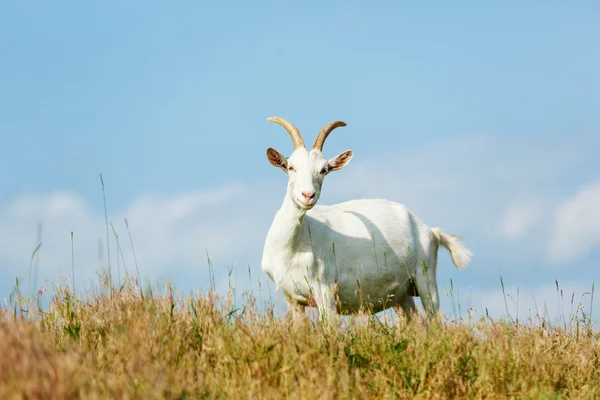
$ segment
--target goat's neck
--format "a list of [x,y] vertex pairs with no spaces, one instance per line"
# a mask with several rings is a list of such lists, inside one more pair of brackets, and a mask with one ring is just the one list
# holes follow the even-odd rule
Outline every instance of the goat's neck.
[[286,194],[282,206],[277,212],[275,216],[268,235],[268,239],[272,246],[278,247],[282,247],[291,251],[294,251],[300,242],[300,237],[306,212],[306,210],[301,208]]

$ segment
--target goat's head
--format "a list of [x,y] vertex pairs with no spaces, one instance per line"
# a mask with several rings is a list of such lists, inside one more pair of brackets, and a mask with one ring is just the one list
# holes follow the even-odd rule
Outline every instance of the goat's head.
[[342,168],[349,163],[353,155],[350,149],[328,160],[322,154],[323,145],[330,132],[338,127],[347,126],[343,121],[335,121],[325,126],[319,133],[310,152],[306,149],[303,139],[296,127],[288,121],[278,117],[269,117],[268,121],[277,123],[283,126],[291,136],[294,146],[294,151],[288,159],[270,146],[266,152],[267,158],[272,165],[281,169],[288,174],[288,185],[287,194],[294,202],[298,206],[303,209],[311,209],[319,199],[324,177],[331,172]]

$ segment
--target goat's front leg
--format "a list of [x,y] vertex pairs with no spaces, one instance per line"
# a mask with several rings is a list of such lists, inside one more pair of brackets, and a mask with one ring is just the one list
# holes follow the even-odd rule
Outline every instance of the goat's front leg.
[[288,307],[291,312],[292,318],[295,320],[300,319],[305,316],[305,306],[297,303],[298,302],[291,301],[293,302],[288,302]]
[[319,284],[316,289],[314,298],[320,315],[321,321],[328,320],[337,317],[337,311],[335,295],[333,288],[323,284]]
[[288,311],[289,311],[291,315],[292,323],[297,323],[302,321],[306,318],[305,307],[304,305],[300,304],[296,301],[286,296],[286,303],[288,307]]

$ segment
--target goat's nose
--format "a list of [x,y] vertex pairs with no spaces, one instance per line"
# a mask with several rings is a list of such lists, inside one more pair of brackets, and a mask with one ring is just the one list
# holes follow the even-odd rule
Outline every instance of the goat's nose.
[[309,192],[302,192],[302,196],[307,200],[311,200],[312,199],[315,197],[315,192],[313,191]]

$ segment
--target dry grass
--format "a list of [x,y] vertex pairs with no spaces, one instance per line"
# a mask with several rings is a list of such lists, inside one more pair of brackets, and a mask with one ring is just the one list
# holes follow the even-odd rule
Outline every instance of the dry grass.
[[0,310],[0,399],[33,399],[108,398],[131,399],[245,398],[301,399],[358,398],[600,398],[600,335],[590,329],[589,324],[575,323],[566,330],[545,326],[526,326],[482,319],[469,325],[446,322],[426,329],[421,321],[408,324],[399,319],[392,323],[382,323],[375,317],[366,324],[320,324],[311,320],[294,324],[288,319],[257,312],[252,297],[246,296],[246,308],[233,312],[229,301],[198,293],[183,297],[169,290],[163,295],[146,294],[143,300],[134,281],[130,280],[121,290],[104,291],[75,298],[66,285],[57,288],[46,311],[37,309],[17,293]]

